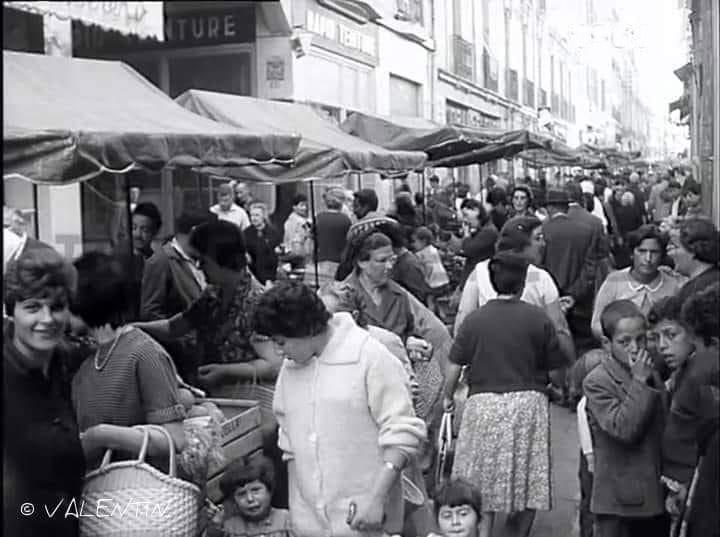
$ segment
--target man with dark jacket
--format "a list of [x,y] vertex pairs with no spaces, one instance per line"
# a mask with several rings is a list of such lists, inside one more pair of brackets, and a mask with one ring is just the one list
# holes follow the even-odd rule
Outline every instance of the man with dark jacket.
[[[207,284],[203,272],[196,266],[189,240],[190,233],[194,227],[209,220],[211,214],[190,214],[184,213],[176,220],[176,234],[151,256],[145,263],[142,278],[140,316],[143,321],[167,319],[185,310],[201,293]],[[194,340],[192,336],[167,345],[169,352],[175,361],[181,375],[188,380],[194,377],[197,355]]]

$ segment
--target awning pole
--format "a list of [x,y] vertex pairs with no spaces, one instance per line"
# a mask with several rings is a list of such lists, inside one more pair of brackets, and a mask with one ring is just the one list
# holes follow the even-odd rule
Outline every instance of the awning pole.
[[318,255],[318,240],[317,235],[316,214],[315,203],[314,184],[314,180],[310,180],[310,198],[312,218],[313,226],[312,224],[313,246],[313,254],[315,274],[315,282],[316,290],[319,290],[319,278]]
[[423,207],[423,225],[426,226],[427,224],[427,214],[426,216],[427,209],[427,205],[428,201],[426,198],[426,172],[427,171],[423,170],[422,175],[422,185]]
[[[128,245],[130,257],[130,264],[129,271],[130,281],[135,282],[136,280],[136,271],[134,253],[132,231],[132,210],[131,206],[132,202],[130,181],[129,174],[125,172],[124,176],[125,180],[126,210],[126,213],[128,229]],[[133,317],[137,318],[139,314],[137,310],[137,303],[132,301],[133,309]]]

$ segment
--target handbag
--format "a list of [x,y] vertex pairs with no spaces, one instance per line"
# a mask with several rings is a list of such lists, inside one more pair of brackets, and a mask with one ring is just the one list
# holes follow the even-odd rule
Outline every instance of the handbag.
[[440,426],[438,437],[437,452],[437,458],[435,478],[436,487],[439,488],[448,478],[451,471],[454,454],[453,431],[452,424],[453,416],[452,412],[445,411],[442,416]]
[[[184,537],[197,537],[199,516],[202,505],[202,494],[198,486],[176,477],[176,461],[174,444],[169,434],[163,427],[152,425],[136,426],[144,433],[142,445],[137,459],[111,462],[112,450],[106,450],[99,468],[86,474],[83,495],[83,506],[84,516],[80,516],[80,537],[134,537],[141,535]],[[169,474],[165,473],[145,462],[149,440],[149,430],[157,430],[163,433],[169,445]]]

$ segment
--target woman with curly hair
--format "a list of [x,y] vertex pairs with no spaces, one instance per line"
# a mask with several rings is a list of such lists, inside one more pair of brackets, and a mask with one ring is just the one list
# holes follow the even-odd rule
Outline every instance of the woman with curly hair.
[[607,305],[617,300],[630,300],[638,306],[644,315],[647,315],[653,305],[666,296],[672,296],[680,290],[681,280],[668,269],[660,269],[661,262],[665,255],[668,238],[654,225],[645,225],[627,235],[627,245],[632,255],[632,266],[612,272],[608,275],[599,290],[595,299],[591,324],[592,333],[598,340],[602,339],[601,315]]
[[[39,511],[44,503],[50,510],[59,502],[80,501],[85,463],[70,396],[70,382],[73,368],[61,346],[70,318],[69,305],[78,277],[71,264],[51,247],[26,249],[8,265],[4,280],[4,301],[7,313],[12,317],[7,324],[3,349],[3,429],[4,433],[3,468],[3,534],[19,536],[49,535],[67,537],[78,535],[77,518],[60,516],[49,517]],[[23,502],[31,501],[39,508],[35,516],[28,516]],[[67,509],[69,503],[62,503],[62,512]]]
[[709,219],[692,218],[683,222],[677,230],[672,231],[667,253],[674,262],[676,271],[689,278],[678,294],[679,298],[682,303],[692,295],[720,280],[719,256],[720,236],[716,227]]
[[255,312],[255,330],[270,337],[285,359],[278,378],[273,406],[280,428],[279,444],[288,462],[290,492],[289,508],[293,529],[298,537],[313,537],[322,533],[331,533],[339,537],[356,535],[381,536],[383,531],[397,534],[402,526],[402,493],[399,476],[409,457],[415,455],[426,436],[425,424],[414,413],[402,366],[383,345],[357,326],[348,313],[330,314],[318,296],[307,285],[291,282],[281,282],[262,296]]

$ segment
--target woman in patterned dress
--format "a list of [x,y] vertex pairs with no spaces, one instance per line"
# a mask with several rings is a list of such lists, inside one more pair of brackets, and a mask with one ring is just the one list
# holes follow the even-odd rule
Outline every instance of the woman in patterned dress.
[[545,311],[520,299],[527,276],[528,262],[521,254],[502,252],[495,255],[489,263],[490,281],[498,296],[466,317],[459,329],[450,354],[446,378],[444,407],[448,412],[454,409],[453,398],[463,365],[469,367],[469,396],[464,408],[453,465],[453,478],[462,478],[480,487],[484,509],[479,537],[490,537],[495,512],[510,513],[507,523],[512,535],[528,537],[537,510],[551,509],[549,401],[544,391],[549,370],[567,365],[566,356],[561,352],[555,327]]

